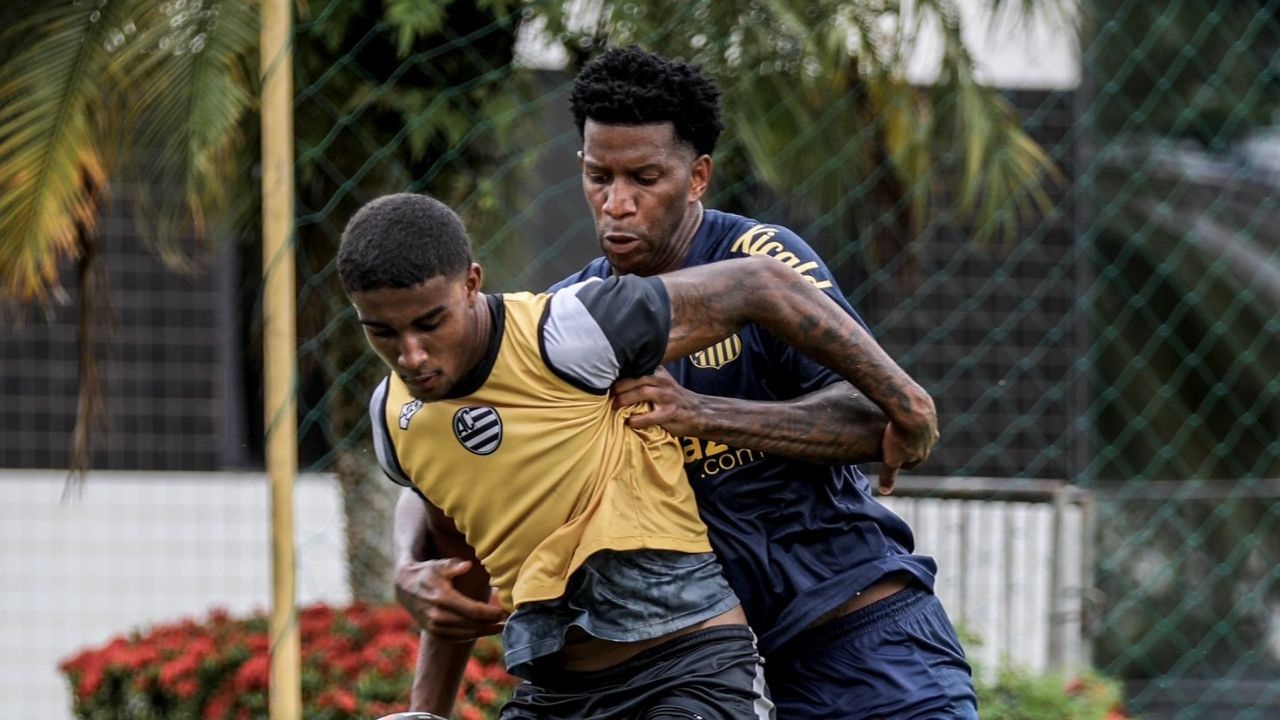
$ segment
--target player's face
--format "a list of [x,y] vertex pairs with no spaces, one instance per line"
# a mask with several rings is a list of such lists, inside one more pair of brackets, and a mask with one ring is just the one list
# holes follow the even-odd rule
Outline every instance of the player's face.
[[584,144],[580,156],[584,193],[592,212],[600,245],[611,266],[620,274],[652,275],[681,267],[701,218],[699,200],[705,191],[711,172],[711,157],[704,155],[698,157],[688,144],[679,141],[670,122],[639,125],[610,125],[587,120],[584,127]]
[[482,274],[479,266],[473,264],[465,274],[453,277],[438,276],[410,288],[385,288],[353,293],[351,299],[371,347],[387,366],[404,380],[414,398],[429,402],[441,399],[483,358],[488,342],[488,309],[479,291]]

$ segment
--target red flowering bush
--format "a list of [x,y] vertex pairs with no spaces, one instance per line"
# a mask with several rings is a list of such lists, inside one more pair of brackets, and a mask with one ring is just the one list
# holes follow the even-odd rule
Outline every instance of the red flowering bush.
[[[268,650],[267,619],[263,614],[236,620],[224,612],[214,611],[204,622],[186,620],[111,640],[105,646],[85,649],[59,665],[70,681],[75,716],[82,719],[252,720],[267,717]],[[305,720],[366,720],[406,709],[418,650],[418,636],[407,613],[400,607],[356,605],[340,609],[319,605],[300,610],[302,713]],[[504,672],[500,643],[494,638],[481,639],[466,670],[454,712],[462,720],[494,718],[518,681]]]

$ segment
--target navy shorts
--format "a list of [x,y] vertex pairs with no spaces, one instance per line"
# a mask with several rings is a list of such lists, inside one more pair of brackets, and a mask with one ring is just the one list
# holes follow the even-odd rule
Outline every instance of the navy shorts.
[[977,703],[971,673],[954,628],[937,597],[923,588],[913,585],[880,602],[802,632],[766,660],[766,675],[779,720],[902,720],[977,719]]
[[535,662],[533,680],[518,686],[512,698],[503,707],[499,720],[773,720],[774,716],[753,634],[744,625],[714,627],[684,635],[645,651],[616,666],[600,671],[588,672],[540,671]]

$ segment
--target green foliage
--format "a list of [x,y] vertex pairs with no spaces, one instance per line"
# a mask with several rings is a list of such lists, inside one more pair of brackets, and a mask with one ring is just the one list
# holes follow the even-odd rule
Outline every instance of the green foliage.
[[[309,279],[299,296],[299,334],[306,339],[299,358],[305,386],[323,388],[323,395],[303,394],[303,431],[322,435],[324,444],[338,454],[364,438],[355,431],[365,422],[366,392],[382,369],[367,351],[332,266],[343,225],[361,204],[382,194],[405,191],[428,192],[457,208],[478,243],[506,219],[487,210],[512,203],[497,199],[512,191],[513,182],[493,183],[489,175],[513,164],[514,140],[536,137],[527,114],[518,111],[531,96],[526,77],[513,72],[512,61],[519,16],[506,13],[502,3],[428,2],[421,0],[330,0],[298,18],[295,47],[298,96],[295,119],[298,201],[297,247],[302,277]],[[334,458],[328,454],[318,464],[328,467]]]
[[1094,673],[1088,673],[1069,680],[1065,676],[1057,674],[1036,675],[1023,670],[1006,669],[999,672],[991,682],[977,682],[980,714],[986,720],[1121,720],[1130,717],[1123,712],[1119,683]]
[[[937,214],[953,209],[975,222],[978,237],[998,234],[1010,241],[1032,211],[1050,207],[1046,185],[1061,181],[1060,172],[1045,152],[1021,130],[1018,117],[996,91],[976,82],[973,61],[962,41],[958,8],[948,0],[926,0],[909,9],[894,3],[824,1],[801,4],[767,0],[732,3],[698,0],[674,4],[606,2],[596,19],[564,18],[539,3],[534,4],[569,50],[584,57],[600,47],[633,43],[699,64],[720,81],[727,124],[725,157],[744,152],[748,163],[735,166],[737,177],[721,177],[732,185],[758,177],[777,194],[795,194],[795,211],[807,216],[834,217],[834,223],[867,231],[887,215],[903,235],[919,235]],[[942,31],[943,53],[938,81],[927,87],[914,87],[904,78],[904,66],[923,31],[934,26]],[[954,176],[958,190],[954,203],[940,202],[939,184]],[[1016,8],[1022,13],[1061,7],[1063,3],[1025,0]]]
[[[1024,668],[1003,665],[994,669],[973,663],[975,691],[978,697],[979,713],[984,720],[1127,720],[1133,717],[1125,713],[1121,683],[1110,677],[1093,669],[1084,669],[1074,673],[1053,672],[1035,673]],[[962,625],[956,628],[963,645],[972,653],[982,642],[982,638]]]
[[385,0],[385,18],[390,25],[396,28],[397,49],[401,57],[407,56],[417,40],[422,37],[429,37],[440,31],[445,19],[444,3],[432,2],[423,2],[419,0]]
[[27,7],[25,2],[5,6],[0,42],[9,51],[0,75],[0,293],[17,300],[44,299],[57,284],[57,262],[80,255],[83,235],[95,235],[99,210],[113,182],[133,181],[144,235],[173,265],[182,265],[182,239],[206,237],[205,217],[228,201],[242,119],[251,105],[252,87],[243,66],[256,47],[256,8],[245,0],[199,3],[122,0],[110,3],[66,2]]

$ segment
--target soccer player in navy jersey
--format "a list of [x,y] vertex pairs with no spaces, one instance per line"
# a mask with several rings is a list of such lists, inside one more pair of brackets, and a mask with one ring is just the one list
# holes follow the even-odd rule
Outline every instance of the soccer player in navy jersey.
[[[852,463],[880,461],[880,490],[891,491],[901,461],[895,450],[901,431],[863,393],[759,327],[749,325],[721,343],[667,365],[664,372],[615,384],[616,403],[651,402],[654,411],[630,419],[634,427],[658,424],[683,439],[686,471],[715,551],[759,641],[779,720],[882,718],[975,718],[977,711],[970,670],[952,624],[932,591],[936,566],[932,558],[915,554],[911,528],[874,499],[868,481]],[[584,143],[580,155],[584,193],[592,212],[603,255],[555,287],[614,274],[654,275],[734,257],[769,256],[794,270],[796,279],[821,289],[860,323],[820,257],[790,229],[701,207],[712,172],[712,152],[721,129],[717,88],[695,68],[634,48],[611,50],[587,65],[575,80],[570,104]],[[404,495],[397,507],[397,596],[426,629],[439,637],[463,639],[498,631],[505,616],[499,608],[461,596],[451,583],[471,565],[451,558],[434,559],[417,498]]]
[[[662,364],[705,350],[752,322],[817,358],[869,394],[904,431],[894,444],[906,462],[924,460],[937,436],[934,402],[835,301],[768,256],[737,258],[648,277],[631,274],[586,279],[553,292],[486,294],[461,220],[443,203],[422,195],[401,192],[368,202],[347,224],[337,258],[338,272],[370,346],[390,371],[370,396],[370,419],[377,458],[388,479],[416,493],[427,506],[427,523],[438,550],[479,563],[459,589],[482,599],[495,587],[508,618],[502,636],[509,671],[526,679],[502,710],[503,720],[685,720],[774,719],[754,634],[713,553],[683,467],[684,454],[678,439],[660,427],[631,428],[626,420],[649,407],[643,404],[616,406],[610,388],[620,378],[646,376]],[[413,709],[448,714],[471,646],[424,634],[410,703]]]

